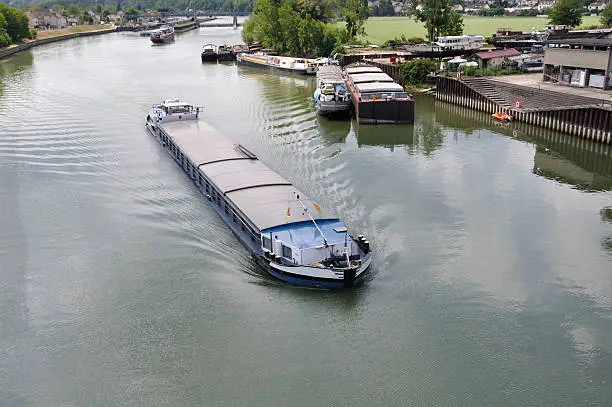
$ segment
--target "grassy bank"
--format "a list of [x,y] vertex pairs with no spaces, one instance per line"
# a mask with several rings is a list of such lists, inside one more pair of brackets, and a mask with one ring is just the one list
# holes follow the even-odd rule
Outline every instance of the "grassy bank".
[[[379,44],[387,40],[399,37],[403,34],[407,37],[425,37],[426,33],[421,22],[414,22],[414,19],[407,17],[373,17],[368,19],[366,26],[367,39],[370,43]],[[464,34],[479,34],[489,38],[498,28],[511,28],[515,30],[530,31],[534,28],[541,29],[548,23],[548,19],[544,17],[464,17]],[[585,16],[583,19],[583,26],[591,26],[599,23],[599,17]]]
[[89,25],[69,27],[64,29],[54,30],[42,30],[37,32],[37,39],[43,39],[50,38],[73,33],[84,32],[88,32],[102,30],[112,28],[112,25]]

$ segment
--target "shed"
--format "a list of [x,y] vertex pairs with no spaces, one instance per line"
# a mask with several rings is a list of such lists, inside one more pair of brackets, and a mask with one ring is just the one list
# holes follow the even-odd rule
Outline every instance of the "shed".
[[476,53],[476,58],[478,59],[479,67],[483,69],[488,68],[498,67],[510,57],[517,56],[521,54],[519,51],[513,48],[502,50],[495,50],[483,52]]

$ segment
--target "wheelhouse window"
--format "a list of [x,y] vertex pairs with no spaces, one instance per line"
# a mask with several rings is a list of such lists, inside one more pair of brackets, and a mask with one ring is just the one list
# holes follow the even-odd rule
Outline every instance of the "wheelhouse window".
[[271,239],[267,237],[263,236],[262,239],[262,244],[265,249],[272,250],[271,247]]
[[283,257],[288,259],[292,259],[292,250],[290,247],[283,245],[282,248],[282,255]]

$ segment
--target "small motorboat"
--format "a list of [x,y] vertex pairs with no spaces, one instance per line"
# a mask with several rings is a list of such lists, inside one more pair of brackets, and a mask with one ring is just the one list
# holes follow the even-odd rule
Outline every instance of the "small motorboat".
[[496,113],[492,114],[493,119],[504,122],[508,122],[512,121],[512,116],[505,113],[497,112],[499,113]]

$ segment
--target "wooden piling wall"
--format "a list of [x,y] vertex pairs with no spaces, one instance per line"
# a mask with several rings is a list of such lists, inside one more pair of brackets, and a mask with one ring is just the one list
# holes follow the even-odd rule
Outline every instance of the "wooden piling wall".
[[505,107],[498,104],[472,89],[461,81],[453,78],[439,77],[437,81],[436,94],[437,99],[446,102],[489,113],[503,112],[513,116],[513,120],[569,134],[586,139],[599,141],[608,144],[612,143],[612,109],[605,106],[580,106],[573,108],[556,108],[552,106],[545,106],[537,110],[532,109],[526,110]]

